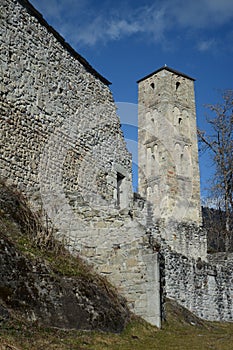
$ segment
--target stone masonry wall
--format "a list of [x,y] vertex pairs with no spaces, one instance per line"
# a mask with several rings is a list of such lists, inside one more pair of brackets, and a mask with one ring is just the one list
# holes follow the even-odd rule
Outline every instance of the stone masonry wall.
[[194,223],[181,223],[173,221],[168,221],[170,222],[160,224],[160,231],[162,236],[165,240],[172,250],[183,255],[197,259],[199,258],[205,261],[207,260],[207,235],[205,229],[202,227],[198,226]]
[[215,263],[215,264],[203,261],[200,259],[194,259],[177,253],[171,250],[171,248],[164,244],[162,250],[165,260],[165,273],[166,293],[167,297],[175,299],[177,301],[183,306],[187,308],[201,318],[213,321],[233,321],[233,286],[232,282],[233,278],[233,263],[232,259],[225,263],[225,267],[220,263]]
[[0,25],[1,41],[1,100],[0,175],[7,183],[16,185],[27,197],[35,211],[40,214],[46,224],[53,226],[59,239],[63,240],[74,254],[79,253],[101,273],[106,275],[127,299],[132,310],[152,323],[160,326],[160,295],[158,254],[150,245],[145,234],[146,228],[138,222],[133,209],[133,200],[131,172],[131,157],[126,148],[108,81],[98,73],[78,54],[47,24],[39,13],[25,0],[2,0]]
[[[33,17],[16,1],[3,1],[1,13],[1,32],[3,45],[1,51],[1,71],[2,81],[1,92],[2,96],[1,129],[1,171],[4,177],[13,179],[24,191],[28,192],[32,190],[35,196],[35,183],[39,188],[38,179],[39,165],[41,160],[54,163],[59,162],[59,151],[58,144],[53,143],[55,148],[53,155],[51,143],[55,141],[54,133],[63,148],[67,144],[63,167],[64,189],[72,191],[78,188],[77,177],[77,171],[83,160],[87,163],[90,159],[89,152],[94,147],[100,149],[96,156],[100,156],[101,150],[105,152],[104,167],[102,163],[97,170],[99,181],[95,186],[101,195],[113,197],[113,190],[109,181],[108,186],[101,186],[108,176],[115,176],[116,171],[113,167],[113,163],[118,163],[122,166],[129,177],[131,176],[131,159],[126,149],[116,114],[116,110],[111,93],[107,85],[97,77],[76,58],[71,55],[47,28],[39,23],[37,18]],[[75,137],[70,136],[72,132],[76,133]],[[86,177],[93,175],[86,172]]]

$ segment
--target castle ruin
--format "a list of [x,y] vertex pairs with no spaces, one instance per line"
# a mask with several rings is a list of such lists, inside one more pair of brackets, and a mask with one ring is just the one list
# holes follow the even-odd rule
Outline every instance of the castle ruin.
[[226,256],[223,262],[219,262],[216,256],[207,255],[206,234],[201,225],[200,197],[194,90],[192,78],[168,67],[163,67],[138,82],[139,94],[139,195],[134,196],[132,189],[132,160],[125,143],[115,105],[109,86],[109,81],[103,77],[56,32],[27,0],[3,0],[1,7],[1,78],[0,175],[7,183],[14,184],[28,199],[34,211],[41,214],[41,221],[48,222],[56,232],[56,237],[63,241],[72,254],[79,254],[100,273],[106,276],[126,298],[131,310],[151,323],[160,327],[164,300],[165,296],[173,298],[200,317],[210,320],[220,320],[233,321],[232,257]]

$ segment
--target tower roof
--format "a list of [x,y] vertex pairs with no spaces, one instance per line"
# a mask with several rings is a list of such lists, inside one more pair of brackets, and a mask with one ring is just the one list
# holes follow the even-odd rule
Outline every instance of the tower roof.
[[165,65],[165,66],[162,67],[153,72],[142,78],[137,81],[137,83],[138,83],[146,79],[159,72],[163,70],[165,70],[178,75],[184,77],[193,81],[195,81],[195,79],[183,73],[173,69]]

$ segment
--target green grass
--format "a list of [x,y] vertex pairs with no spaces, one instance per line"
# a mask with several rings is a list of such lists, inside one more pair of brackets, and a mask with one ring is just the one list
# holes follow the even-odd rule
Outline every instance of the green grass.
[[29,325],[15,321],[6,323],[0,327],[0,350],[7,349],[30,350],[49,349],[47,350],[57,349],[61,350],[65,349],[82,350],[86,349],[101,350],[109,349],[114,350],[153,350],[157,349],[164,350],[196,350],[205,350],[209,349],[222,350],[231,350],[233,342],[233,324],[227,323],[214,323],[202,321],[195,325],[186,322],[181,312],[174,314],[174,307],[167,305],[168,318],[160,331],[139,318],[133,318],[126,328],[124,332],[120,334],[115,334],[96,332],[67,331],[54,329],[43,328],[33,325]]

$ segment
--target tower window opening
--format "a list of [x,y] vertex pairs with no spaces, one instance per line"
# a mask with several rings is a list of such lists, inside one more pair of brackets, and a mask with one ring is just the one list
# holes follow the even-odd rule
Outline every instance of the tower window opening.
[[179,117],[178,122],[179,125],[181,125],[182,120],[183,119]]
[[122,197],[123,190],[122,192],[122,184],[125,177],[122,174],[118,173],[117,174],[117,206],[121,207],[120,206]]
[[153,83],[150,84],[150,85],[153,90],[155,88],[155,84]]
[[176,82],[176,89],[177,91],[180,85],[180,82]]

